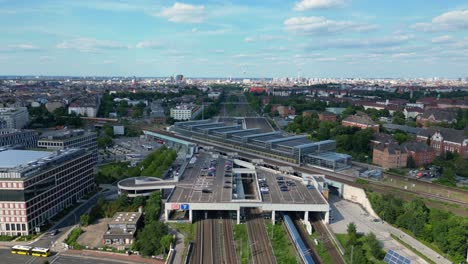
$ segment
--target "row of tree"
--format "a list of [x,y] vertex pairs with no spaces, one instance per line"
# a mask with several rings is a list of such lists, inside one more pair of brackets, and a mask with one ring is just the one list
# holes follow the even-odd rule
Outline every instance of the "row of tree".
[[126,178],[133,177],[142,176],[162,177],[164,172],[169,169],[169,168],[176,158],[177,154],[175,150],[170,149],[165,146],[162,146],[155,151],[149,154],[144,160],[133,167],[129,167],[127,162],[121,162],[110,164],[105,165],[100,168],[97,175],[96,179],[97,183],[112,183],[120,180]]
[[407,202],[390,194],[383,195],[379,194],[371,193],[369,197],[373,208],[378,215],[384,220],[399,227],[407,230],[419,239],[437,246],[442,252],[446,253],[457,263],[463,261],[467,250],[466,246],[468,235],[468,219],[454,215],[454,214],[436,209],[426,207],[422,200],[417,199]]
[[29,126],[31,128],[53,127],[56,126],[62,126],[83,127],[83,121],[78,115],[74,113],[68,114],[68,113],[65,107],[60,107],[56,109],[52,112],[50,112],[46,109],[45,105],[41,105],[38,107],[34,107],[28,106],[28,111],[30,119]]
[[167,225],[160,221],[159,220],[161,212],[161,193],[158,191],[152,193],[146,202],[146,206],[144,208],[144,228],[138,232],[136,241],[133,246],[134,249],[139,251],[143,256],[150,256],[162,254],[166,254],[169,250],[170,246],[174,241],[173,236],[169,232]]

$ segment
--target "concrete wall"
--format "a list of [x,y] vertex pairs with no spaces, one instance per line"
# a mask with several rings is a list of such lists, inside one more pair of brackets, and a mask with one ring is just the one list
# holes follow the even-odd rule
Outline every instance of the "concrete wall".
[[343,187],[343,198],[350,201],[360,204],[368,213],[374,217],[379,218],[372,208],[369,200],[364,190],[359,188],[344,184]]

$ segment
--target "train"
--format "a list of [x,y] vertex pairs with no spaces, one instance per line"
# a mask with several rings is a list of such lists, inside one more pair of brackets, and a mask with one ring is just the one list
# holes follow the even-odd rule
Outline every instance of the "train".
[[315,262],[312,257],[310,250],[308,250],[306,246],[296,228],[293,221],[289,215],[287,214],[282,214],[284,222],[293,241],[295,246],[297,249],[299,253],[301,258],[305,264],[315,264]]

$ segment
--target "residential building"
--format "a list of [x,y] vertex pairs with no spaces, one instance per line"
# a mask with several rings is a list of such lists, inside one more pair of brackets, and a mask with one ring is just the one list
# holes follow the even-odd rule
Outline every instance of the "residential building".
[[50,131],[46,132],[41,135],[39,140],[37,144],[39,148],[45,148],[51,150],[56,150],[72,148],[83,148],[91,150],[97,154],[97,133],[83,130],[84,129],[77,129],[73,130],[63,129],[64,130]]
[[436,155],[434,149],[429,146],[425,143],[421,142],[407,142],[402,144],[402,149],[403,147],[406,151],[408,155],[408,160],[410,156],[413,160],[413,164],[415,167],[419,167],[424,165],[429,164],[433,161]]
[[21,129],[25,127],[28,123],[29,121],[29,114],[26,107],[19,107],[17,108],[0,108],[0,129]]
[[457,130],[448,128],[436,127],[429,127],[431,128],[421,129],[417,135],[416,140],[427,144],[433,148],[438,156],[447,153],[445,152],[459,153],[463,158],[468,158],[468,136],[466,130]]
[[100,102],[100,98],[97,96],[89,98],[82,98],[77,100],[69,105],[68,110],[68,114],[70,114],[74,113],[78,115],[89,117],[95,117],[97,116],[97,112],[99,108]]
[[387,169],[391,168],[395,168],[406,167],[407,161],[408,156],[406,150],[395,143],[391,143],[389,144],[378,144],[374,146],[373,151],[373,163]]
[[200,107],[189,105],[180,105],[170,109],[170,117],[174,118],[176,120],[189,120],[197,116],[201,111]]
[[423,126],[427,126],[431,124],[447,123],[449,124],[454,123],[458,120],[456,119],[457,115],[458,114],[454,111],[447,111],[436,109],[430,109],[425,111],[422,115],[418,116],[416,122],[421,125]]
[[272,113],[276,112],[274,111],[278,111],[278,112],[281,117],[286,117],[291,115],[295,115],[296,113],[295,108],[291,106],[273,105],[271,109]]
[[403,111],[403,115],[404,114],[406,119],[411,118],[416,118],[424,113],[424,110],[422,108],[416,107],[405,107]]
[[96,163],[93,152],[82,149],[76,149],[60,150],[56,152],[5,149],[0,151],[0,235],[14,236],[30,234],[52,217],[73,204],[87,193],[95,188],[94,179],[94,170]]
[[318,116],[320,121],[325,121],[336,122],[337,118],[338,117],[334,114],[329,112],[322,112],[324,113],[319,113]]
[[0,147],[6,147],[4,146],[13,147],[32,148],[36,148],[37,146],[38,133],[36,131],[30,130],[5,129],[0,129]]
[[108,229],[103,236],[103,244],[110,245],[110,244],[119,245],[130,245],[134,242],[137,229],[141,226],[142,222],[142,212],[117,212],[109,223],[108,225]]
[[354,115],[349,116],[342,120],[342,124],[343,126],[356,127],[363,129],[370,128],[377,132],[379,132],[379,125],[370,118],[367,114],[363,113],[359,113]]

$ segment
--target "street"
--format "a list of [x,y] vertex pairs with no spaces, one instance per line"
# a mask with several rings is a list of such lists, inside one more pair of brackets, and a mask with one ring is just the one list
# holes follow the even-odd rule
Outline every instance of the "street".
[[43,264],[46,260],[53,264],[103,264],[124,263],[128,263],[130,262],[123,261],[111,260],[107,259],[103,260],[95,258],[91,258],[83,256],[66,256],[58,254],[51,256],[47,258],[41,257],[37,257],[21,255],[11,254],[9,249],[0,249],[0,253],[1,263],[16,264]]

